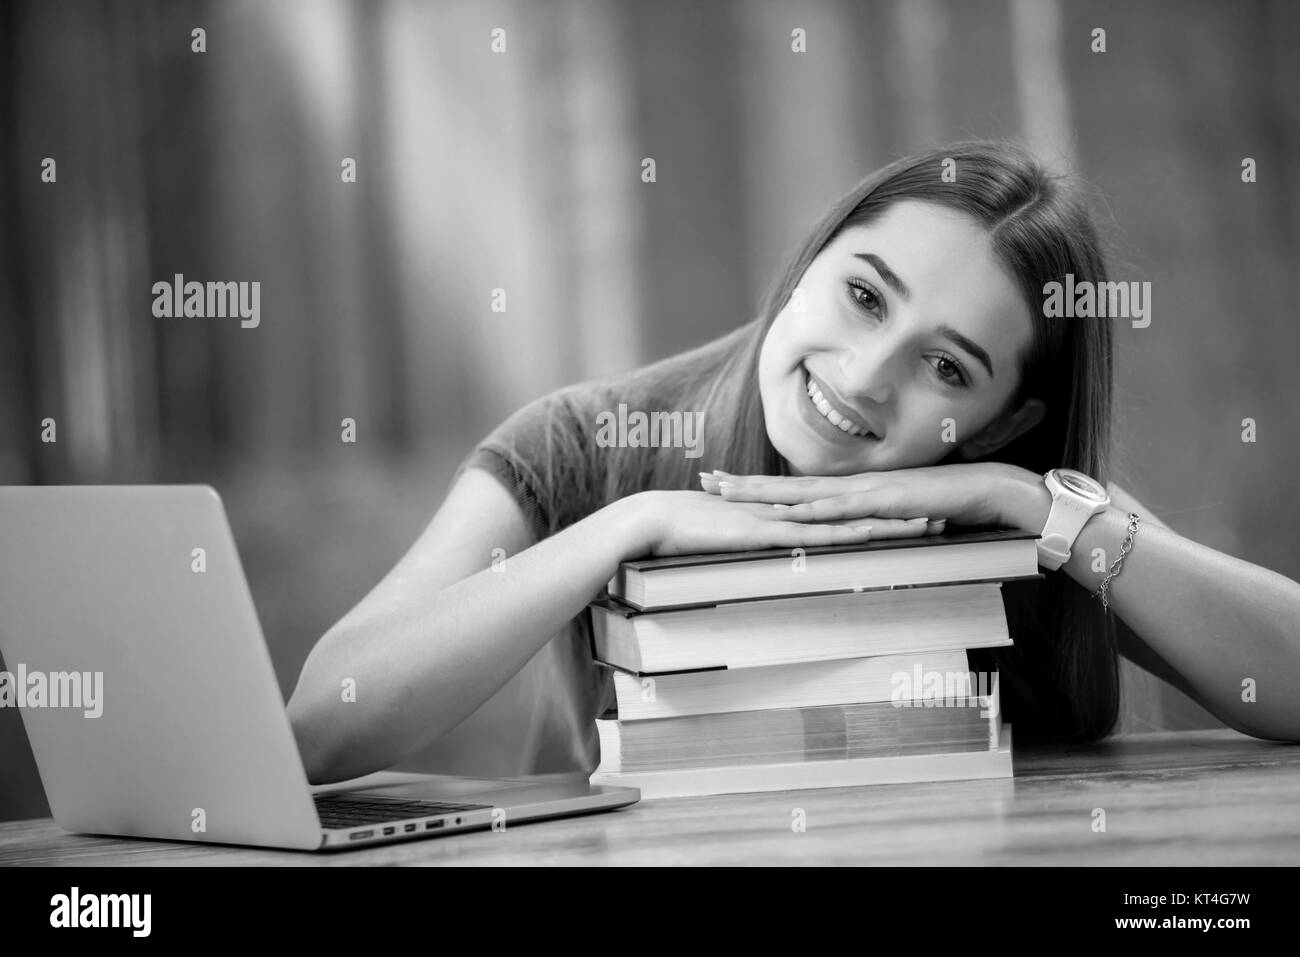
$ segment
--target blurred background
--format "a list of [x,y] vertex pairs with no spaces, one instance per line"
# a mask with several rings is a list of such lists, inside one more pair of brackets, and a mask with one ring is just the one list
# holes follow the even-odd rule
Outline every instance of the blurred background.
[[[619,372],[706,341],[755,316],[761,292],[823,210],[867,172],[903,153],[963,136],[1017,137],[1091,184],[1115,279],[1152,282],[1151,327],[1118,323],[1118,480],[1186,537],[1300,579],[1300,509],[1291,482],[1300,463],[1300,192],[1296,180],[1300,150],[1300,5],[1288,1],[1063,3],[1052,0],[738,0],[701,4],[683,0],[140,2],[39,1],[0,4],[0,483],[208,482],[222,494],[286,697],[308,650],[402,555],[440,504],[452,471],[477,440],[521,404],[564,384]],[[153,318],[151,285],[178,272],[193,280],[261,281],[261,324]],[[0,709],[0,820],[49,813],[16,709]],[[1128,673],[1124,732],[1216,723],[1154,679]],[[1245,416],[1258,421],[1258,443],[1239,441]],[[58,421],[58,443],[40,442],[43,418]],[[1258,183],[1241,182],[1242,158],[1258,161]],[[340,442],[342,418],[357,420],[357,443]],[[656,159],[657,183],[641,182],[642,158]],[[57,183],[41,182],[44,158],[57,160]],[[343,159],[356,160],[357,182],[341,182]],[[507,312],[491,310],[496,287],[507,289]],[[806,30],[806,53],[791,52],[794,29]],[[1106,53],[1092,53],[1094,28],[1105,29]],[[206,53],[192,52],[194,28],[206,31]],[[505,53],[491,52],[493,29],[505,30]]]

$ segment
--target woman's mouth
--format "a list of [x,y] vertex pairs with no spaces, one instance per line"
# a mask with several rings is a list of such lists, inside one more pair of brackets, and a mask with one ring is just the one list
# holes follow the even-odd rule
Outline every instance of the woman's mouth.
[[821,387],[805,366],[801,366],[804,388],[807,398],[806,407],[824,429],[829,428],[847,437],[877,441],[878,437],[848,411],[834,403],[824,394]]

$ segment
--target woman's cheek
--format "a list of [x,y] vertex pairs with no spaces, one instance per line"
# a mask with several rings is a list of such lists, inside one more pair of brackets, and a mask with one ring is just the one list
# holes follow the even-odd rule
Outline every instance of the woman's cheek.
[[[890,430],[886,443],[892,446],[891,450],[893,462],[890,468],[917,468],[932,464],[947,455],[953,447],[945,442],[943,434],[944,423],[940,420],[936,420],[931,424],[916,423],[896,427]],[[897,438],[897,444],[888,441]]]

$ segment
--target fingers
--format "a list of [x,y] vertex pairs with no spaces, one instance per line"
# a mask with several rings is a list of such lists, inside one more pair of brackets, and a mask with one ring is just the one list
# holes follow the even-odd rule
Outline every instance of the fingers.
[[878,536],[899,537],[894,532],[910,534],[935,534],[943,530],[944,520],[928,520],[923,518],[885,517],[877,514],[848,512],[844,517],[836,519],[803,518],[791,517],[791,513],[802,506],[775,505],[763,502],[729,502],[734,508],[771,522],[782,522],[798,524],[834,524],[848,527],[871,525],[880,531]]
[[[871,527],[871,539],[915,537],[943,534],[946,519],[915,516],[916,501],[909,503],[901,487],[891,483],[872,489],[813,497],[814,493],[826,491],[825,485],[835,478],[802,477],[798,478],[739,477],[741,481],[733,487],[726,478],[701,471],[700,476],[703,489],[745,510],[774,522],[797,525],[830,525],[850,528]],[[798,544],[812,544],[806,540]]]
[[719,486],[722,479],[717,475],[706,472],[699,472],[701,487],[707,492],[711,494],[720,494]]
[[855,526],[864,525],[871,527],[873,540],[891,538],[921,537],[942,534],[946,527],[946,520],[942,519],[936,520],[923,518],[909,519],[884,519],[877,517],[861,517],[834,524]]
[[923,537],[930,526],[925,517],[909,520],[874,517],[865,518],[857,517],[843,522],[832,522],[827,524],[853,527],[858,526],[870,527],[872,540]]
[[803,486],[787,481],[753,481],[739,482],[723,480],[718,483],[717,494],[730,501],[796,504],[823,497],[826,493],[811,486]]
[[730,501],[746,501],[793,504],[831,496],[843,488],[841,482],[834,477],[799,477],[737,476],[699,472],[701,487],[708,493],[720,495]]
[[915,538],[943,533],[945,525],[944,520],[932,521],[921,519],[907,520],[872,517],[854,519],[838,522],[816,523],[791,522],[775,519],[766,524],[779,537],[776,546],[847,544],[890,539]]
[[844,544],[865,543],[873,538],[873,531],[868,527],[860,526],[825,524],[806,524],[793,522],[775,521],[766,524],[763,534],[771,543],[771,547],[800,547]]
[[[845,522],[855,524],[870,524],[882,519],[893,521],[908,521],[922,526],[920,534],[937,534],[943,532],[945,519],[920,519],[910,511],[915,505],[910,506],[890,487],[883,487],[877,490],[850,493],[803,503],[775,506],[783,520],[805,522]],[[882,525],[882,531],[886,528],[893,529],[896,525]],[[903,534],[912,534],[915,530],[909,527]]]
[[835,521],[866,516],[876,516],[894,518],[907,518],[912,516],[891,514],[881,496],[872,492],[855,492],[806,502],[791,504],[783,509],[782,519],[793,521]]
[[[871,540],[918,537],[942,534],[946,527],[946,519],[930,519],[923,517],[908,519],[873,516],[854,516],[846,519],[830,521],[821,523],[835,526],[852,528],[867,527],[871,529]],[[785,515],[786,509],[776,510],[780,517],[774,521],[787,521]],[[800,522],[796,524],[818,524]]]

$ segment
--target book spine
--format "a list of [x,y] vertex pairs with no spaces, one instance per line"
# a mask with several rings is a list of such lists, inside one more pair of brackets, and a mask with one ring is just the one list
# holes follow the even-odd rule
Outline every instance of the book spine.
[[924,696],[923,675],[969,673],[969,658],[964,650],[943,652],[919,652],[913,655],[896,655],[659,675],[616,672],[613,677],[619,719],[625,722],[722,713],[890,701],[904,695],[918,701]]
[[717,668],[743,668],[796,663],[1005,646],[1011,643],[999,585],[969,585],[931,590],[923,595],[910,592],[890,592],[766,603],[772,616],[759,622],[738,606],[700,611],[641,615],[626,620],[629,643],[635,647],[638,664],[630,666],[631,654],[620,649],[620,658],[600,656],[601,660],[633,671],[660,672]]
[[1011,725],[1004,725],[1000,734],[1000,747],[995,751],[979,751],[949,754],[893,756],[808,763],[793,763],[633,773],[606,773],[599,770],[590,778],[593,785],[626,786],[640,788],[643,800],[719,794],[761,792],[937,781],[1006,778],[1013,777]]

